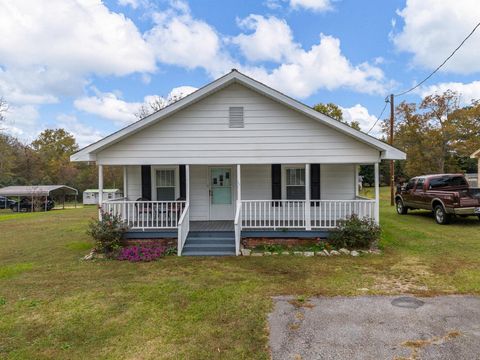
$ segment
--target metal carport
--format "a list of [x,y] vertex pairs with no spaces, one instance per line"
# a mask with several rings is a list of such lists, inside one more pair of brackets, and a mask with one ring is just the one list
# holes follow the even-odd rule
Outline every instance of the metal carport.
[[[62,196],[63,202],[63,209],[65,206],[65,197],[68,195],[75,195],[75,208],[77,201],[78,190],[68,186],[62,185],[32,185],[30,186],[8,186],[0,189],[0,195],[7,197],[17,197],[18,201],[18,205],[20,206],[20,197],[28,197],[32,199],[32,211],[34,210],[33,206],[34,202],[34,198],[41,198],[45,197],[45,203],[46,205],[49,196]],[[45,211],[47,211],[47,207],[45,205]]]

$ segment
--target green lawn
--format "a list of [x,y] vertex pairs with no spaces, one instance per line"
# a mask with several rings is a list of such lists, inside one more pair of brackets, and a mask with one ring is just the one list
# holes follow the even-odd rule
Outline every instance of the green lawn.
[[0,358],[29,359],[57,358],[78,359],[98,358],[163,359],[264,359],[268,358],[266,318],[272,306],[271,296],[285,294],[304,296],[410,293],[425,295],[460,293],[480,294],[480,222],[475,218],[455,220],[450,226],[438,226],[427,211],[399,217],[387,203],[388,192],[382,188],[381,220],[384,232],[381,244],[383,255],[325,258],[276,257],[256,258],[188,258],[168,257],[157,262],[136,264],[112,261],[83,262],[79,258],[87,253],[91,245],[85,231],[88,220],[95,215],[94,207],[53,211],[47,213],[17,214],[0,211]]

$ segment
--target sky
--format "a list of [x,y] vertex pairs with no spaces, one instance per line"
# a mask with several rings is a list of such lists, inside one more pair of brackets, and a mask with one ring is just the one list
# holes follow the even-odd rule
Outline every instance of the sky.
[[[167,98],[183,96],[227,73],[234,68],[310,106],[320,102],[333,102],[342,108],[345,120],[358,120],[364,132],[371,128],[385,104],[384,99],[389,93],[398,93],[417,84],[451,53],[480,20],[479,0],[363,0],[124,0],[0,0],[0,94],[9,104],[4,131],[30,143],[45,128],[63,128],[74,134],[80,146],[85,146],[135,121],[135,112],[155,95]],[[420,102],[423,96],[452,89],[460,93],[464,104],[480,97],[479,29],[443,68],[421,87],[396,101]],[[378,124],[370,134],[381,136]]]

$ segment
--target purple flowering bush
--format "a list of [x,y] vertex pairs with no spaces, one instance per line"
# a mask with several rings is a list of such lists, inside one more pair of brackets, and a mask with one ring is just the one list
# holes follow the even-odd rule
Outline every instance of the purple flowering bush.
[[130,246],[120,249],[117,259],[120,260],[125,260],[133,262],[138,262],[143,261],[147,262],[149,261],[153,261],[165,255],[167,248],[164,246],[159,245],[151,246],[133,245],[135,246]]

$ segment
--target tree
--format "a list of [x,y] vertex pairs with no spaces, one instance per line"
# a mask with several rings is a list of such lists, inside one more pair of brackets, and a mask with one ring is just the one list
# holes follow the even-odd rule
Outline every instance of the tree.
[[332,103],[322,104],[324,103],[319,103],[315,105],[314,104],[313,109],[321,113],[341,122],[344,122],[342,110],[336,104]]
[[77,174],[77,170],[74,165],[70,161],[70,156],[79,149],[74,137],[69,133],[63,129],[46,129],[31,144],[32,149],[37,153],[41,160],[43,172],[42,182],[46,183],[67,184],[71,184]]
[[183,93],[176,95],[172,95],[166,98],[159,96],[154,96],[149,99],[146,103],[142,104],[136,113],[134,114],[137,119],[140,120],[166,107],[167,106],[172,104],[184,97]]
[[[459,94],[448,90],[442,94],[426,96],[419,105],[403,102],[396,107],[396,116],[394,144],[407,153],[407,160],[400,164],[408,177],[430,173],[459,172],[472,168],[473,164],[468,158],[473,149],[480,147],[480,101],[474,101],[468,106],[460,108]],[[383,125],[383,130],[387,134],[389,125],[386,121]]]
[[325,104],[321,103],[319,103],[315,105],[314,104],[313,109],[338,121],[346,124],[350,126],[355,129],[360,131],[360,124],[357,120],[353,120],[349,123],[343,119],[343,113],[340,107],[337,105],[333,103],[329,103]]

